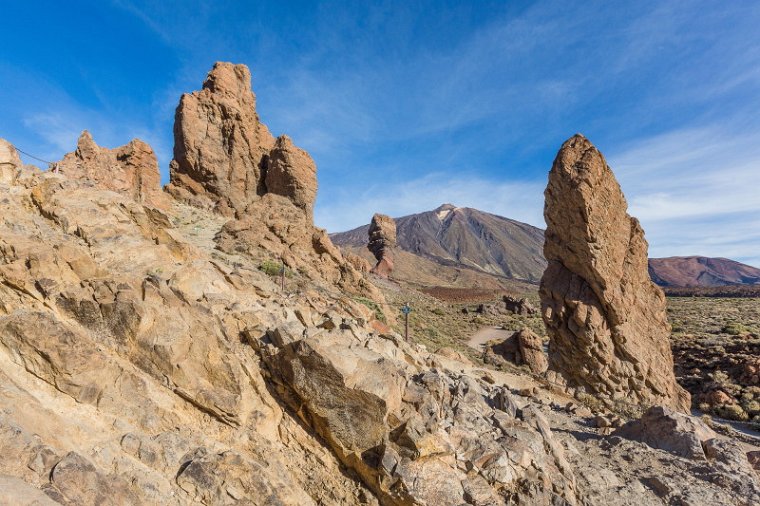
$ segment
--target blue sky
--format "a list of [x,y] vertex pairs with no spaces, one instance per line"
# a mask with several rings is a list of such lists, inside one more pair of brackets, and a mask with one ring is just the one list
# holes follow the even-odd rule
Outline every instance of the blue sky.
[[81,129],[90,129],[98,143],[112,148],[138,136],[155,147],[165,182],[172,151],[173,113],[181,93],[198,89],[214,60],[241,62],[251,67],[259,114],[275,135],[287,133],[317,161],[320,187],[315,216],[318,224],[334,232],[366,223],[375,211],[397,216],[434,208],[445,202],[474,207],[542,226],[543,187],[556,150],[567,137],[581,131],[602,150],[624,188],[632,214],[642,219],[653,256],[690,255],[724,256],[760,266],[760,36],[760,1],[669,1],[404,2],[88,1],[4,2],[4,27],[0,34],[0,136],[43,159],[56,160],[73,148]]

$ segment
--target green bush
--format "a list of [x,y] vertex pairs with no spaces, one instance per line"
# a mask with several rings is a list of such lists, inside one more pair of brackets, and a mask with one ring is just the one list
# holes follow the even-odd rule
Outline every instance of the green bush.
[[[270,276],[280,276],[282,269],[283,265],[281,262],[273,260],[264,260],[259,266],[259,270]],[[285,276],[289,278],[293,276],[293,271],[285,266]]]
[[721,332],[724,333],[735,336],[745,334],[749,332],[749,329],[744,325],[740,323],[732,322],[727,324],[722,327]]
[[360,303],[364,305],[374,312],[375,319],[384,323],[386,323],[386,319],[380,307],[377,303],[370,299],[363,297],[353,297],[353,300]]

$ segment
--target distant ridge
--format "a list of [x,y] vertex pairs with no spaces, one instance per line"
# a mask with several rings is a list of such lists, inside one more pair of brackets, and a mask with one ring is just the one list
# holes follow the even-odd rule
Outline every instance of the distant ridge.
[[[539,280],[546,265],[542,252],[543,244],[543,231],[537,227],[475,209],[445,204],[433,210],[396,218],[398,246],[405,251],[434,261],[442,265],[461,266],[497,276],[534,282]],[[346,232],[332,234],[331,238],[336,245],[355,248],[366,248],[369,224]]]
[[[399,267],[404,274],[423,284],[433,284],[433,278],[444,273],[428,267],[435,264],[478,272],[502,278],[522,280],[535,283],[540,279],[546,264],[543,254],[544,231],[537,227],[475,209],[444,204],[433,210],[396,218],[398,247],[408,255],[401,255],[405,264]],[[728,259],[696,256],[649,258],[649,273],[654,283],[667,288],[686,288],[740,286],[760,286],[760,269]],[[335,244],[372,258],[366,251],[369,224],[348,231],[331,234],[331,238]],[[483,283],[482,276],[466,278],[470,282]],[[414,260],[415,256],[435,262],[426,264]]]
[[654,282],[664,287],[705,287],[747,285],[760,285],[760,269],[725,258],[713,258],[697,256],[654,258],[649,259],[649,268],[650,276]]

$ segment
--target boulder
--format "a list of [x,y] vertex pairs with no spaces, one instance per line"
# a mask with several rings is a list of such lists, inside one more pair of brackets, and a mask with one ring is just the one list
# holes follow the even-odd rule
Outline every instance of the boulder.
[[542,315],[550,336],[549,365],[571,387],[582,387],[603,399],[649,406],[661,404],[686,413],[690,407],[690,395],[675,381],[664,294],[649,278],[647,263],[647,244],[639,222],[627,214],[627,204],[619,185],[601,153],[583,136],[575,135],[563,144],[553,164],[545,194],[546,229],[544,252],[548,265],[540,284]]
[[527,328],[523,328],[505,339],[499,341],[495,341],[487,344],[485,354],[485,360],[490,363],[499,364],[501,360],[505,360],[517,365],[526,365],[535,374],[541,374],[547,370],[548,366],[548,362],[545,354],[543,350],[543,341],[539,336]]
[[312,335],[308,330],[298,339],[276,342],[267,337],[256,345],[284,402],[324,439],[346,466],[360,475],[374,490],[382,504],[491,505],[509,504],[516,497],[526,504],[576,504],[578,500],[572,471],[545,418],[532,407],[525,407],[504,386],[490,385],[488,381],[425,366],[432,359],[398,337],[370,335],[345,322],[340,325],[322,326],[322,333]]
[[373,254],[377,260],[376,265],[372,268],[371,272],[382,277],[387,278],[393,270],[394,252],[396,245],[397,238],[395,221],[391,217],[381,214],[375,214],[372,219],[369,229],[369,239],[367,247]]
[[695,417],[676,412],[664,406],[655,406],[648,409],[641,418],[628,422],[614,432],[614,435],[633,440],[642,442],[652,447],[670,452],[680,456],[695,459],[706,459],[703,443],[717,437],[716,433],[703,422]]
[[56,164],[58,172],[75,181],[124,194],[136,201],[154,207],[165,207],[168,201],[161,189],[159,168],[156,156],[151,147],[139,139],[135,139],[126,145],[113,149],[104,148],[97,145],[89,132],[85,130],[79,137],[76,150],[65,155],[63,159]]
[[503,301],[505,304],[505,309],[515,314],[528,316],[537,312],[536,308],[529,302],[527,298],[518,298],[507,295],[503,295]]

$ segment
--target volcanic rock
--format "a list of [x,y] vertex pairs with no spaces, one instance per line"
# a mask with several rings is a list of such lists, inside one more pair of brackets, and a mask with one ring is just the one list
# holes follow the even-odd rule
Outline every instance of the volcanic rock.
[[316,166],[307,152],[295,146],[288,136],[284,135],[278,138],[268,158],[265,182],[267,192],[283,196],[292,201],[294,205],[306,211],[311,219],[317,190]]
[[208,74],[201,91],[183,95],[176,111],[174,158],[170,165],[171,181],[166,190],[176,198],[202,209],[212,209],[223,216],[233,218],[225,224],[216,238],[218,248],[230,254],[246,254],[261,262],[283,262],[288,269],[299,272],[312,281],[339,286],[348,292],[369,297],[384,307],[385,301],[381,293],[362,276],[332,243],[325,231],[314,226],[313,210],[317,189],[316,165],[308,154],[294,145],[290,138],[284,135],[275,140],[257,116],[249,69],[244,65],[218,62]]
[[168,201],[160,186],[160,175],[156,156],[151,147],[139,139],[135,139],[126,145],[113,149],[104,148],[97,145],[89,132],[85,130],[79,137],[76,150],[65,155],[62,161],[57,163],[58,171],[68,178],[84,183],[91,183],[100,188],[115,191],[128,196],[138,202],[155,207],[165,207]]
[[500,341],[490,342],[486,348],[486,361],[498,364],[500,359],[506,360],[516,365],[527,365],[530,370],[535,374],[540,374],[546,371],[548,367],[548,362],[543,350],[543,342],[539,336],[527,328],[523,328],[510,336]]
[[529,316],[537,312],[536,308],[529,302],[527,298],[521,298],[519,299],[508,295],[504,295],[503,300],[506,309],[514,314]]
[[374,255],[377,261],[371,272],[380,276],[387,278],[393,270],[394,250],[396,246],[396,224],[392,217],[377,213],[373,217],[368,231],[369,239],[367,247]]
[[4,139],[0,139],[0,183],[5,184],[12,184],[16,178],[18,170],[22,167],[22,163],[15,147]]
[[705,459],[703,443],[718,436],[717,434],[698,418],[673,411],[663,406],[653,406],[639,419],[630,421],[615,431],[614,435],[646,443],[652,447],[668,451],[677,455],[694,459]]
[[203,207],[213,208],[224,216],[232,216],[243,211],[248,205],[266,192],[265,182],[266,158],[275,145],[275,140],[265,125],[261,123],[255,109],[256,99],[251,89],[251,73],[245,65],[217,62],[209,73],[203,85],[202,90],[183,95],[176,110],[174,130],[174,158],[170,165],[170,183],[166,189],[176,198]]
[[619,185],[601,153],[583,136],[575,135],[563,144],[554,162],[545,194],[546,200],[544,215],[547,223],[544,251],[549,264],[541,281],[542,315],[550,336],[549,367],[561,374],[570,387],[583,387],[608,401],[625,401],[647,406],[662,404],[685,413],[690,409],[690,396],[675,381],[664,294],[650,279],[647,268],[647,244],[638,221],[627,214],[627,204]]

